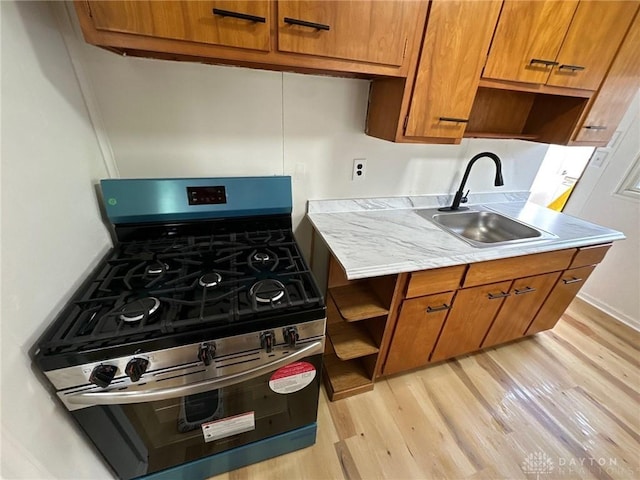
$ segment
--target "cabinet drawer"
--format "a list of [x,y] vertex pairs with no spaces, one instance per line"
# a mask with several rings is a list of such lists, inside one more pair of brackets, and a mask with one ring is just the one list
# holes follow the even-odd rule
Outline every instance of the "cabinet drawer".
[[599,245],[579,248],[571,263],[570,268],[575,268],[589,265],[593,265],[601,262],[612,244],[607,244],[603,245]]
[[463,285],[465,288],[480,285],[516,278],[526,277],[556,271],[564,270],[568,267],[576,250],[574,249],[562,250],[542,253],[476,263],[470,265]]
[[460,265],[458,266],[448,267],[412,273],[405,298],[411,298],[443,292],[455,290],[459,288],[462,277],[467,265]]

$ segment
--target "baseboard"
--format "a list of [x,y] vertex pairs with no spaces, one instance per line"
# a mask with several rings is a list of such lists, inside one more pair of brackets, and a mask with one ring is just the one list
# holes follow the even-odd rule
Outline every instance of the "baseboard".
[[640,332],[640,320],[632,318],[607,304],[585,293],[582,292],[578,294],[578,298],[579,298],[592,306],[601,310],[610,316],[633,329]]

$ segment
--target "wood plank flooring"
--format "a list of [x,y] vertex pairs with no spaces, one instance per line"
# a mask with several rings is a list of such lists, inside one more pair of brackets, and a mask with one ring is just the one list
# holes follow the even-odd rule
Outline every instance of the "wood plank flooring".
[[216,480],[263,479],[474,479],[640,479],[640,334],[577,298],[554,329],[529,338],[376,382],[374,391],[331,403],[322,391],[319,410],[317,443],[312,447],[218,476]]

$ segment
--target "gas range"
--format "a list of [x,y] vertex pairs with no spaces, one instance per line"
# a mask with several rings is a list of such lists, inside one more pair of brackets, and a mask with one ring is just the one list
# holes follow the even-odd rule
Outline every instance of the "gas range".
[[[141,411],[167,411],[167,403],[179,405],[171,432],[163,432],[168,444],[179,445],[174,435],[183,435],[184,448],[185,460],[217,459],[213,464],[226,464],[219,456],[233,454],[235,447],[267,441],[315,422],[326,317],[323,298],[293,236],[291,225],[291,187],[289,177],[250,177],[246,178],[106,180],[101,185],[106,212],[113,224],[116,242],[36,345],[35,361],[48,378],[60,398],[121,478],[131,478],[170,468],[190,468],[188,462],[169,461],[147,431],[159,426],[140,424]],[[256,418],[261,407],[247,405],[248,400],[223,407],[222,397],[254,398],[254,388],[267,389],[264,398],[286,395],[290,411],[303,395],[307,405],[312,398],[313,411],[290,424],[275,428],[270,421],[261,428]],[[97,428],[123,430],[122,425],[104,425],[96,411],[125,411],[127,428],[141,438],[134,441],[146,445],[134,457],[148,457],[134,467],[122,464],[121,458],[101,443]],[[209,429],[231,417],[221,439],[208,440],[205,428]],[[245,419],[246,426],[236,431],[232,425],[238,415]],[[248,387],[258,380],[260,387]],[[207,475],[222,471],[213,469]]]

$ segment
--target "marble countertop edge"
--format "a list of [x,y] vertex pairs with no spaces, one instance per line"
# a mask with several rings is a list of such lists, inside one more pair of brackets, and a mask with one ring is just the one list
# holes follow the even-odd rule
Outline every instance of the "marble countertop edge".
[[[477,254],[473,260],[469,260],[468,255],[454,255],[447,257],[430,258],[423,261],[408,261],[382,265],[374,265],[346,270],[347,279],[353,280],[404,273],[409,273],[424,270],[458,265],[476,262],[494,260],[572,248],[578,248],[598,244],[602,244],[625,239],[624,235],[605,235],[598,237],[592,237],[586,240],[581,240],[558,241],[550,240],[525,247],[521,246],[503,246],[492,248],[477,249],[485,251]],[[339,262],[339,258],[332,252]]]
[[[512,201],[506,201],[504,196],[494,196],[495,204],[480,194],[483,204],[491,203],[486,207],[537,228],[553,234],[556,238],[477,248],[441,229],[432,222],[420,215],[420,209],[438,207],[418,205],[414,201],[408,202],[405,197],[400,198],[365,199],[348,204],[341,199],[323,206],[324,201],[316,201],[319,208],[311,208],[308,217],[319,236],[342,267],[348,279],[353,280],[499,259],[606,243],[624,239],[623,233],[522,200],[522,196],[514,195]],[[470,201],[469,206],[482,207]]]

